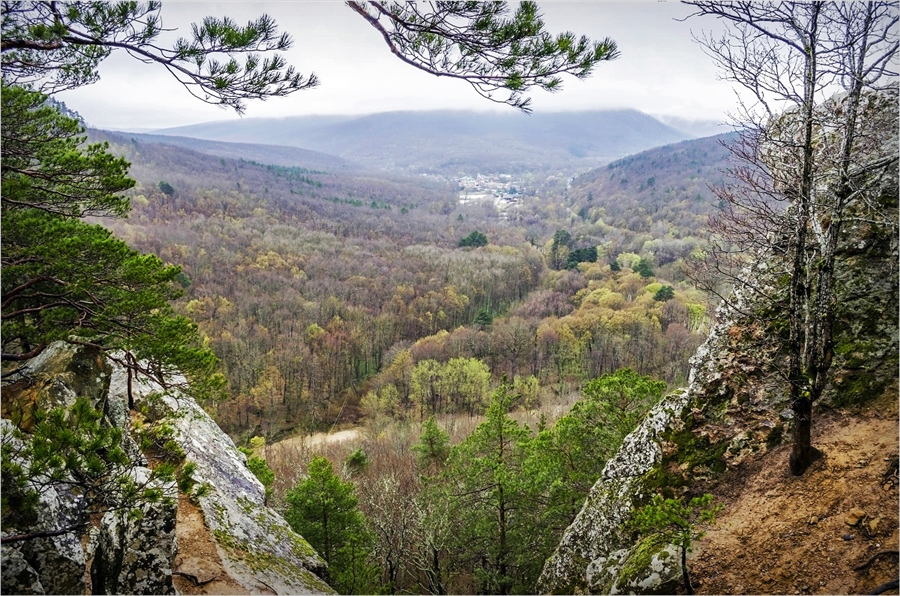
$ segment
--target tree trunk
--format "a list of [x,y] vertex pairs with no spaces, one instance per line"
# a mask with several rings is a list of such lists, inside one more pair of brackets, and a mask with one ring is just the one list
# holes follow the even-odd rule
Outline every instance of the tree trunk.
[[802,168],[799,183],[799,196],[794,198],[798,213],[797,232],[793,246],[789,313],[790,333],[788,345],[791,406],[794,414],[793,446],[790,461],[790,471],[796,475],[801,475],[811,463],[811,404],[808,384],[805,373],[811,368],[816,368],[808,360],[816,355],[809,344],[808,314],[810,309],[807,253],[807,235],[811,216],[813,185],[813,126],[817,72],[818,15],[822,5],[813,3],[811,19],[807,31],[806,65],[803,106]]
[[692,595],[695,593],[691,584],[689,574],[686,558],[687,548],[685,545],[682,545],[681,550],[681,559],[682,575],[686,594]]
[[792,398],[792,409],[794,415],[792,437],[792,449],[789,461],[789,466],[791,473],[797,476],[802,475],[812,462],[811,425],[812,402],[809,398],[801,394],[796,399]]

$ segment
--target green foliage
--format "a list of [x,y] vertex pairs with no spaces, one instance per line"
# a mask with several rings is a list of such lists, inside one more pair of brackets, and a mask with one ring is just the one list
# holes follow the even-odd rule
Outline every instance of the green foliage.
[[507,414],[516,397],[502,387],[493,394],[484,421],[461,443],[451,450],[444,476],[449,487],[452,519],[457,521],[452,538],[459,564],[473,569],[477,593],[528,593],[532,589],[547,554],[546,536],[536,529],[540,511],[536,489],[531,477],[523,472],[531,435],[529,429],[520,425]]
[[692,594],[693,590],[691,586],[686,561],[686,553],[690,551],[694,540],[702,538],[705,532],[697,527],[698,523],[714,524],[716,515],[724,507],[719,504],[714,504],[712,495],[708,493],[691,499],[686,504],[683,498],[665,498],[659,494],[655,494],[650,503],[635,511],[629,523],[635,530],[644,535],[655,535],[665,542],[677,545],[681,548],[682,571],[687,593]]
[[596,43],[568,32],[554,36],[546,32],[536,3],[524,0],[510,17],[506,2],[477,3],[473,2],[447,2],[424,6],[397,3],[390,5],[350,3],[351,8],[363,16],[389,40],[392,50],[405,61],[429,73],[467,80],[482,97],[529,112],[530,99],[523,94],[534,86],[551,92],[561,89],[562,73],[581,78],[588,77],[596,63],[614,59],[619,55],[615,42],[608,38]]
[[170,196],[174,195],[175,191],[174,187],[170,183],[163,181],[159,181],[158,186],[159,190],[165,194],[165,195]]
[[416,365],[412,372],[410,384],[410,396],[414,403],[418,403],[421,412],[432,414],[454,412],[467,412],[471,414],[481,411],[488,396],[491,375],[487,365],[475,358],[454,358],[443,364],[433,360],[423,360]]
[[467,236],[459,241],[458,246],[461,247],[480,247],[488,245],[488,240],[485,234],[478,231],[473,231]]
[[630,369],[626,368],[601,377],[586,384],[583,391],[590,404],[597,404],[599,420],[610,430],[615,430],[619,437],[623,438],[634,429],[649,409],[659,401],[666,389],[666,382],[654,380],[649,377],[640,375]]
[[164,420],[150,425],[136,424],[135,431],[142,451],[150,453],[165,462],[177,463],[183,460],[185,456],[185,452],[175,439],[175,429],[168,421]]
[[567,269],[573,269],[578,265],[576,264],[584,262],[591,263],[596,262],[598,254],[596,245],[586,248],[576,249],[570,250],[568,256],[565,267]]
[[366,453],[361,449],[356,449],[345,458],[345,465],[347,472],[352,476],[364,472],[371,463]]
[[418,442],[410,448],[417,454],[419,465],[423,470],[435,470],[443,466],[450,452],[449,443],[449,435],[438,426],[432,414],[422,425],[422,430]]
[[564,268],[568,260],[570,246],[572,241],[571,234],[565,230],[557,230],[554,234],[550,248],[548,265],[553,269],[560,269]]
[[64,116],[46,104],[46,95],[2,84],[2,112],[3,132],[2,155],[2,192],[0,198],[5,216],[8,210],[32,208],[66,217],[103,216],[124,216],[129,208],[129,199],[118,194],[134,186],[134,181],[127,177],[128,162],[107,152],[108,143],[85,144],[84,126],[76,120]]
[[10,437],[4,432],[2,450],[0,454],[2,458],[2,467],[0,467],[0,480],[4,489],[0,493],[0,518],[4,528],[26,528],[32,526],[37,520],[37,508],[40,496],[37,490],[32,489],[26,468],[13,457],[16,450]]
[[640,375],[629,369],[622,369],[614,373],[603,376],[586,384],[583,399],[575,403],[569,412],[548,429],[542,430],[533,441],[526,467],[529,474],[533,474],[545,495],[544,523],[554,535],[560,536],[580,510],[591,488],[599,477],[608,459],[614,455],[624,439],[637,425],[653,405],[659,402],[666,387],[665,383]]
[[488,308],[481,308],[478,312],[473,322],[477,325],[484,326],[488,326],[492,324],[494,317],[492,311]]
[[[256,477],[262,484],[265,490],[265,494],[267,498],[271,496],[272,492],[272,486],[275,480],[275,473],[269,467],[265,459],[255,455],[252,450],[244,447],[239,447],[239,449],[247,458],[247,467]],[[251,445],[254,443],[251,439]]]
[[187,461],[182,466],[177,478],[177,484],[179,491],[187,495],[196,484],[196,480],[193,475],[196,470],[196,463],[191,461]]
[[128,210],[128,200],[115,194],[134,184],[124,176],[128,163],[105,152],[105,145],[92,145],[80,150],[80,125],[43,106],[44,95],[4,85],[2,91],[4,131],[2,179],[2,231],[3,353],[14,358],[57,340],[77,339],[108,351],[124,350],[131,354],[122,362],[135,368],[141,359],[150,361],[141,371],[162,379],[165,373],[181,370],[193,382],[192,391],[199,397],[215,397],[225,381],[215,373],[218,361],[209,349],[203,346],[193,322],[175,314],[169,302],[182,294],[179,267],[164,264],[156,255],[141,255],[116,238],[106,228],[78,220],[81,215],[122,215]]
[[621,271],[621,266],[618,261],[614,259],[610,264],[610,268],[612,272],[617,272]]
[[638,262],[632,269],[639,274],[643,278],[648,278],[654,275],[652,265],[648,259],[642,257]]
[[[42,90],[56,91],[93,83],[99,78],[98,66],[115,48],[124,49],[142,61],[161,63],[194,96],[205,102],[230,107],[242,114],[245,100],[285,95],[319,84],[314,74],[307,77],[295,72],[280,55],[262,59],[256,52],[284,51],[293,43],[287,34],[278,35],[276,23],[266,14],[242,27],[227,17],[220,19],[206,17],[201,24],[192,25],[192,39],[178,38],[171,49],[161,46],[157,37],[163,30],[159,2],[153,1],[147,3],[91,1],[69,4],[61,11],[51,2],[6,3],[3,7],[2,31],[3,43],[2,63],[4,80],[25,86],[40,82]],[[243,64],[236,58],[246,54]]]
[[174,479],[175,464],[162,465],[154,470],[147,484],[138,484],[130,473],[131,462],[121,445],[123,435],[120,429],[110,426],[103,420],[103,413],[95,409],[87,397],[78,397],[70,408],[58,408],[48,411],[39,409],[34,412],[34,424],[29,434],[17,429],[4,433],[2,455],[2,522],[5,528],[25,529],[35,522],[38,494],[61,482],[84,498],[81,522],[87,522],[89,515],[101,512],[111,507],[132,507],[143,500],[158,500],[162,491],[148,486],[149,482],[157,479],[166,481]]
[[666,285],[657,290],[653,297],[655,301],[665,302],[674,298],[674,288]]
[[714,523],[716,515],[724,507],[719,504],[714,504],[712,495],[708,493],[691,499],[686,504],[683,498],[667,498],[655,493],[650,503],[635,511],[631,524],[639,532],[645,534],[651,533],[664,535],[669,541],[689,550],[692,541],[702,538],[705,532],[695,527],[697,522]]
[[285,498],[288,505],[285,518],[294,530],[304,537],[329,564],[334,587],[342,594],[363,593],[373,593],[377,586],[378,571],[370,564],[373,538],[358,507],[358,500],[352,483],[341,481],[334,473],[332,465],[325,457],[315,457],[308,463],[308,476],[287,493]]

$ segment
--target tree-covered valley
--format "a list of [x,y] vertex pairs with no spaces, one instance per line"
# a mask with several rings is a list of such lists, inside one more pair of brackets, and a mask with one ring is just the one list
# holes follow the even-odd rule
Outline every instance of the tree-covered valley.
[[[220,423],[237,437],[261,435],[271,440],[289,432],[323,430],[360,419],[362,400],[371,392],[398,390],[400,402],[389,407],[402,417],[423,418],[425,396],[410,387],[412,371],[424,360],[444,364],[453,359],[479,359],[491,373],[491,382],[476,395],[468,413],[484,410],[488,393],[502,378],[534,378],[536,396],[574,392],[586,381],[626,366],[674,384],[686,377],[688,357],[702,340],[710,316],[706,297],[685,283],[680,267],[700,245],[695,235],[715,205],[695,172],[683,178],[678,157],[671,171],[659,171],[658,203],[692,203],[690,220],[668,224],[659,207],[636,193],[596,199],[587,185],[545,182],[521,202],[514,222],[501,220],[488,203],[459,205],[449,182],[266,165],[248,160],[225,159],[104,133],[130,162],[139,185],[132,192],[134,209],[127,220],[105,222],[134,247],[181,265],[186,293],[178,309],[199,324],[229,378],[228,397],[218,406]],[[713,139],[653,151],[665,160],[686,151],[698,170],[723,159]],[[472,231],[481,231],[489,240],[484,247],[459,247],[460,241]],[[568,253],[590,247],[598,248],[597,258],[580,263],[568,262]],[[630,168],[616,161],[593,175],[608,176]],[[446,404],[447,412],[463,408]]]
[[694,39],[741,95],[733,133],[696,139],[634,109],[530,114],[534,90],[558,91],[564,78],[584,79],[621,55],[614,39],[549,33],[536,3],[346,3],[347,13],[381,35],[391,54],[415,69],[470,85],[477,96],[511,110],[505,114],[440,110],[216,122],[138,134],[93,127],[55,95],[97,82],[100,64],[117,48],[172,75],[195,99],[244,113],[248,101],[288,96],[321,84],[281,58],[294,42],[267,14],[245,24],[209,16],[176,41],[162,25],[160,3],[3,3],[2,53],[2,591],[13,593],[223,593],[466,594],[559,593],[882,593],[896,591],[898,294],[897,3],[724,3],[695,0],[689,14],[724,26]]

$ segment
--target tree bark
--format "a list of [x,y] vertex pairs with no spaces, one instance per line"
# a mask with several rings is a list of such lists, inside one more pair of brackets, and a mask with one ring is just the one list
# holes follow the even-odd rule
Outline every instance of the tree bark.
[[688,568],[686,558],[687,548],[682,544],[681,553],[681,559],[682,575],[686,594],[692,595],[695,593],[690,580]]
[[792,410],[794,415],[792,437],[792,449],[789,460],[789,466],[791,473],[797,476],[802,475],[812,462],[811,427],[811,421],[812,403],[810,399],[801,395],[796,399],[792,401]]

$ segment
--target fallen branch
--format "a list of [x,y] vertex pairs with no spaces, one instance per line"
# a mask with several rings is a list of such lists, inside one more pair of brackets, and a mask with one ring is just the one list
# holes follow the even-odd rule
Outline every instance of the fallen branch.
[[891,555],[897,556],[900,552],[900,551],[896,550],[885,550],[879,552],[875,554],[871,557],[864,563],[854,567],[854,571],[860,571],[867,568],[879,558],[882,556]]
[[58,536],[74,532],[82,528],[88,524],[86,522],[56,530],[51,530],[37,531],[29,533],[4,536],[0,539],[0,543],[4,544],[29,540],[37,538]]
[[898,588],[900,585],[900,580],[895,579],[879,586],[868,594],[874,595],[878,595],[883,593],[889,590]]
[[205,580],[201,580],[196,576],[192,574],[180,571],[173,571],[171,574],[180,576],[185,578],[189,580],[196,586],[203,586],[217,580],[219,576],[217,575]]

